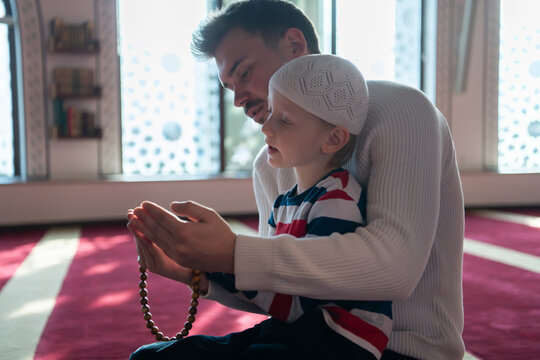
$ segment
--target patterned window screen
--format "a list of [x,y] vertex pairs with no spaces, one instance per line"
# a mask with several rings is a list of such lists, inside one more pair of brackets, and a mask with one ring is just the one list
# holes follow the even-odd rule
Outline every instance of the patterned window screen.
[[501,0],[500,13],[499,71],[498,114],[498,162],[499,172],[540,172],[540,23],[537,15],[540,11],[540,3],[536,0],[523,0],[519,1]]
[[380,0],[376,1],[340,0],[337,4],[337,39],[336,50],[337,54],[348,58],[356,64],[368,80],[387,80],[400,82],[420,89],[421,25],[421,0]]
[[0,95],[0,177],[12,177],[15,175],[14,160],[13,108],[12,77],[12,72],[10,49],[9,32],[12,21],[11,16],[7,13],[4,1],[0,0]]
[[[125,175],[212,174],[220,171],[218,84],[213,62],[198,64],[188,51],[192,31],[207,12],[205,1],[196,1],[187,9],[173,0],[152,1],[152,6],[141,0],[119,0],[122,103],[123,151],[123,167]],[[347,57],[357,64],[367,79],[381,79],[399,81],[416,87],[420,87],[420,49],[421,15],[420,0],[340,0],[336,2],[337,32],[337,54]],[[250,171],[252,162],[264,143],[259,125],[246,118],[242,110],[232,106],[232,92],[225,91],[224,101],[225,121],[224,155],[226,171]],[[332,9],[330,0],[308,1],[293,1],[309,15],[318,30],[324,52],[331,52],[323,44],[332,36],[328,13]],[[141,17],[146,25],[141,26]],[[373,36],[375,28],[378,36]]]
[[123,171],[125,175],[163,175],[210,174],[219,172],[220,157],[218,84],[215,78],[215,66],[210,62],[197,62],[190,53],[191,34],[201,19],[207,15],[206,1],[192,1],[189,7],[177,0],[157,0],[150,3],[142,0],[119,0],[119,31],[121,60],[122,116],[122,129]]

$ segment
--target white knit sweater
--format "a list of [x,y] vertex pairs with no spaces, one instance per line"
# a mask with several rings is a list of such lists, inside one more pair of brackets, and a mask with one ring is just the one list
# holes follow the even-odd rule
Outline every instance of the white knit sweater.
[[[444,118],[420,91],[391,82],[369,81],[369,109],[367,121],[358,139],[357,154],[346,166],[367,191],[367,225],[359,228],[353,233],[297,241],[287,234],[267,239],[267,223],[275,197],[295,184],[293,169],[274,169],[267,164],[265,151],[260,152],[254,164],[254,188],[260,216],[259,237],[238,234],[235,247],[235,265],[236,287],[241,290],[264,290],[309,297],[351,300],[393,300],[394,326],[388,347],[397,352],[420,359],[463,359],[464,347],[461,336],[463,324],[462,289],[462,261],[464,222],[463,196],[451,134]],[[251,311],[258,310],[241,302],[213,283],[207,296],[231,307]]]

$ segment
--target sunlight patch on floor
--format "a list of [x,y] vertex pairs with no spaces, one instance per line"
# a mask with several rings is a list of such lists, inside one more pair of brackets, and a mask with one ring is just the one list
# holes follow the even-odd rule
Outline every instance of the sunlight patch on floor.
[[245,235],[249,235],[254,236],[252,235],[257,235],[257,231],[255,230],[251,227],[239,221],[232,219],[225,219],[235,233],[240,233]]
[[464,358],[463,356],[463,360],[480,360],[480,358],[478,358],[469,353],[465,353]]
[[7,359],[33,359],[35,350],[44,328],[55,303],[55,301],[72,260],[77,250],[80,234],[80,229],[76,227],[56,227],[50,229],[43,237],[17,269],[0,293],[0,304],[4,313],[9,315],[5,317],[3,325],[0,329],[0,337],[6,346],[2,345],[2,355]]
[[470,210],[466,213],[476,216],[497,220],[530,226],[531,227],[540,228],[540,217],[528,215],[506,212],[502,211],[486,210]]
[[110,293],[100,295],[95,299],[89,309],[97,309],[105,307],[120,307],[124,304],[129,303],[130,299],[132,298],[133,292],[132,290],[128,290],[124,291],[118,291]]
[[116,262],[111,262],[103,264],[97,264],[90,267],[84,272],[84,275],[87,276],[100,275],[110,273],[116,270],[119,266],[119,262],[118,261]]
[[540,274],[540,258],[536,256],[510,249],[470,239],[466,238],[464,244],[464,252],[476,256],[493,261],[512,266],[522,269]]

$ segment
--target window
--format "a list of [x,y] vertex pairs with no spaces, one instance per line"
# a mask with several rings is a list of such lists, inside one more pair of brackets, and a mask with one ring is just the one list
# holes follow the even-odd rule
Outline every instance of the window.
[[14,23],[9,2],[6,0],[0,1],[0,177],[13,177],[16,175],[15,158],[14,132],[16,117],[13,112],[16,110],[16,100],[14,52],[14,40],[13,29]]
[[212,63],[202,63],[195,60],[190,51],[191,34],[198,24],[207,15],[206,1],[191,2],[189,7],[175,0],[161,0],[150,3],[142,0],[119,0],[119,46],[121,58],[121,91],[123,171],[127,175],[161,175],[210,174],[220,172],[219,105],[219,84],[216,80],[215,68]]
[[[265,142],[259,125],[246,118],[242,110],[233,106],[233,93],[225,90],[221,99],[213,61],[201,64],[192,58],[189,45],[192,32],[209,11],[205,1],[195,2],[188,8],[173,0],[158,0],[151,5],[141,0],[119,0],[119,31],[121,64],[123,172],[127,175],[196,175],[217,173],[221,171],[238,172],[250,172],[254,158]],[[313,22],[319,33],[322,53],[333,53],[349,58],[357,64],[368,80],[378,79],[395,80],[420,88],[421,76],[421,0],[383,0],[375,2],[368,0],[296,0],[292,3],[302,8]],[[220,139],[219,101],[223,102],[224,138]],[[372,36],[375,28],[379,36]],[[224,7],[231,1],[223,1]],[[146,26],[140,26],[143,18]]]
[[358,66],[367,80],[387,80],[400,82],[420,89],[421,77],[421,24],[421,0],[383,0],[373,1],[341,0],[337,2],[336,15],[336,53],[349,59]]
[[536,15],[540,10],[540,3],[536,0],[523,0],[518,2],[506,0],[501,0],[500,13],[498,93],[498,172],[540,172],[540,24]]

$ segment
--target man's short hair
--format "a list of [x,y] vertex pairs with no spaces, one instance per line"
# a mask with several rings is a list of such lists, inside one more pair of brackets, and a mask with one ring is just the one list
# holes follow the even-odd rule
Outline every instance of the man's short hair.
[[235,28],[241,28],[254,35],[260,35],[267,46],[274,48],[289,28],[297,28],[303,32],[309,52],[313,54],[320,53],[317,33],[312,23],[303,11],[290,2],[282,0],[245,0],[234,2],[220,10],[211,13],[199,26],[197,30],[193,33],[191,47],[193,55],[198,58],[207,59],[214,57],[216,49],[224,36],[231,30]]

